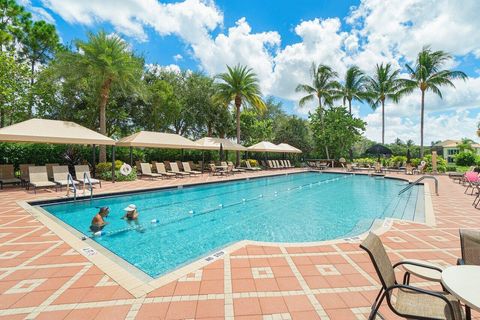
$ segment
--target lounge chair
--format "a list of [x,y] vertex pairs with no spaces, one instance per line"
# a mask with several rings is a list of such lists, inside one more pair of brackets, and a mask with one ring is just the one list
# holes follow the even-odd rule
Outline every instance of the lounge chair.
[[413,166],[411,164],[407,164],[405,170],[405,174],[409,175],[413,175]]
[[280,165],[284,167],[285,168],[289,168],[289,167],[285,160],[279,160]]
[[460,229],[459,231],[461,246],[461,253],[462,257],[457,260],[457,265],[480,265],[480,231]]
[[150,164],[148,163],[142,163],[140,164],[141,168],[142,176],[146,176],[151,178],[152,180],[156,178],[161,178],[162,176],[161,174],[157,173],[152,173]]
[[20,178],[22,182],[24,187],[28,186],[29,184],[29,172],[28,168],[31,166],[34,166],[34,164],[20,164]]
[[274,160],[274,162],[277,168],[281,169],[285,168],[280,164],[279,160]]
[[295,166],[291,164],[290,160],[286,160],[290,168],[295,168]]
[[98,184],[99,184],[100,188],[102,187],[101,182],[102,181],[91,177],[89,165],[76,165],[74,166],[75,170],[76,180],[82,182],[84,185],[90,181],[91,185]]
[[267,160],[267,168],[271,169],[275,169],[275,167],[272,160]]
[[192,175],[189,173],[185,172],[181,172],[178,167],[177,164],[178,163],[172,162],[170,163],[171,171],[171,172],[176,174],[176,175],[180,177]]
[[171,171],[171,168],[170,161],[165,161],[163,162],[167,171]]
[[0,165],[0,189],[3,189],[3,185],[8,184],[21,184],[21,180],[15,177],[14,168],[13,164],[6,164],[4,165]]
[[135,161],[135,165],[137,170],[137,175],[142,175],[141,161]]
[[53,166],[59,166],[59,164],[57,163],[49,163],[45,164],[45,166],[47,171],[48,179],[52,181],[53,181],[54,178],[53,173]]
[[68,179],[69,173],[69,171],[68,166],[54,166],[52,167],[53,175],[53,180],[56,184],[60,186],[60,190],[63,186],[69,186],[72,184],[76,185],[80,183],[72,178],[71,180]]
[[192,175],[198,175],[202,173],[200,171],[192,170],[190,166],[190,163],[188,162],[183,162],[182,165],[183,163],[183,168],[186,173],[190,173]]
[[246,166],[246,170],[255,171],[263,170],[261,168],[257,167],[252,167],[249,161],[247,159],[245,162]]
[[175,177],[176,175],[175,173],[167,172],[165,167],[164,163],[156,162],[156,167],[157,173],[163,176],[168,178]]
[[239,168],[235,168],[235,166],[232,161],[228,161],[227,164],[229,167],[231,164],[232,168],[232,172],[235,173],[241,173],[246,171],[246,170]]
[[46,166],[32,166],[28,168],[29,172],[29,185],[30,185],[34,188],[34,192],[36,195],[36,189],[38,188],[55,187],[55,190],[57,190],[57,184],[48,180],[48,176]]
[[[379,237],[373,233],[370,233],[360,246],[364,250],[368,253],[381,283],[381,289],[372,307],[370,315],[368,319],[375,319],[379,308],[385,298],[389,308],[398,316],[409,319],[441,319],[458,320],[463,319],[463,312],[459,301],[449,294],[444,292],[431,291],[405,284],[400,284],[396,281],[394,269],[399,266],[407,264],[433,269],[432,267],[415,262],[407,261],[401,261],[393,266]],[[396,299],[392,298],[395,292]]]

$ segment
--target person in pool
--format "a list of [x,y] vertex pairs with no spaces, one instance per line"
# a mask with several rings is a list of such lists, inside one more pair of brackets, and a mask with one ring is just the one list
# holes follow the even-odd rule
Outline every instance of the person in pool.
[[96,232],[100,231],[109,223],[104,220],[108,215],[109,213],[109,208],[107,207],[101,207],[99,211],[93,218],[91,223],[90,230],[95,233]]
[[134,204],[130,204],[130,205],[125,208],[124,207],[125,215],[121,218],[124,219],[131,225],[132,222],[134,222],[136,226],[135,229],[138,231],[143,233],[144,231],[143,227],[139,224],[138,218],[139,214],[137,210],[137,208]]

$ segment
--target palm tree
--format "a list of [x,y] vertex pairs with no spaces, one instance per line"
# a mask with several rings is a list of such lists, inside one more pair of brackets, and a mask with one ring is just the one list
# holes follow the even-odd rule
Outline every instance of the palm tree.
[[[236,127],[237,143],[241,143],[240,120],[241,107],[251,106],[261,112],[266,111],[266,106],[261,96],[261,92],[257,76],[252,69],[245,66],[237,65],[232,68],[227,65],[227,72],[216,76],[221,82],[216,83],[215,87],[216,91],[214,99],[227,106],[233,101],[235,106],[236,114]],[[240,154],[237,150],[237,165],[239,164],[240,158]]]
[[374,111],[380,106],[382,107],[382,144],[385,144],[385,101],[390,100],[397,103],[400,97],[401,81],[398,77],[399,73],[399,70],[393,70],[391,63],[383,64],[378,65],[377,63],[374,76],[367,79],[366,87],[368,94],[367,99]]
[[[296,92],[306,93],[306,95],[299,100],[299,106],[303,107],[308,103],[317,99],[321,123],[323,124],[323,116],[324,106],[332,106],[335,99],[337,99],[340,86],[339,82],[335,80],[339,75],[331,67],[321,64],[317,66],[312,62],[311,70],[312,84],[299,84],[296,88]],[[329,153],[328,146],[325,146],[326,157],[329,158]]]
[[362,101],[366,98],[365,87],[367,80],[367,78],[362,70],[358,67],[354,65],[350,67],[347,71],[345,75],[344,83],[340,87],[338,94],[339,98],[341,98],[343,102],[344,107],[348,100],[348,109],[350,114],[352,113],[351,108],[352,100]]
[[440,70],[444,63],[453,58],[449,54],[443,51],[433,51],[426,45],[418,54],[414,67],[412,67],[406,63],[406,67],[410,74],[410,79],[403,79],[404,87],[401,93],[410,93],[419,88],[421,92],[421,131],[420,156],[423,157],[423,148],[424,144],[423,140],[424,134],[424,115],[425,93],[430,91],[442,98],[442,94],[439,87],[447,85],[448,86],[455,87],[451,80],[457,78],[466,80],[467,76],[463,71]]
[[339,82],[334,79],[338,77],[338,74],[330,67],[326,65],[318,65],[318,67],[312,62],[311,71],[311,76],[313,81],[311,85],[307,84],[299,84],[296,88],[296,92],[306,93],[307,95],[301,98],[299,102],[299,107],[304,107],[308,103],[318,98],[318,106],[322,111],[324,106],[332,106],[335,99],[336,99],[340,86]]
[[[143,60],[137,57],[130,51],[128,43],[116,35],[108,35],[103,30],[96,34],[88,33],[88,41],[76,41],[77,52],[66,51],[59,54],[56,64],[56,69],[62,77],[70,77],[70,79],[87,79],[93,82],[98,89],[99,99],[98,105],[99,109],[99,132],[104,135],[107,135],[106,124],[106,110],[110,94],[113,86],[126,92],[140,92],[143,67]],[[105,146],[101,146],[100,150],[99,161],[106,162],[106,150]]]

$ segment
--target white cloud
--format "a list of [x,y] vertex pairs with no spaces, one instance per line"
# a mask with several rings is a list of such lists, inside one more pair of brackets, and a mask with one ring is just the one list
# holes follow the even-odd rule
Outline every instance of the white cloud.
[[43,20],[47,22],[47,23],[54,24],[55,20],[45,9],[41,7],[37,7],[32,5],[31,0],[18,0],[18,3],[26,8],[32,15],[32,19],[37,21],[39,20]]
[[74,0],[42,0],[43,5],[55,12],[68,22],[81,24],[90,26],[97,22],[107,22],[112,24],[116,31],[145,42],[148,38],[144,28],[146,26],[152,28],[160,35],[177,35],[189,43],[205,37],[212,30],[222,23],[223,16],[211,1],[191,0],[186,0],[182,2],[163,4],[155,0],[105,0],[101,1],[91,0],[78,1]]
[[177,54],[173,56],[174,61],[178,61],[183,60],[183,56],[181,54]]

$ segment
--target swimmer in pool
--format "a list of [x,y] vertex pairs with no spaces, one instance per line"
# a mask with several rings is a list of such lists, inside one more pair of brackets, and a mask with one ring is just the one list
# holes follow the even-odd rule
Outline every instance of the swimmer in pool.
[[95,233],[96,232],[100,231],[109,223],[104,220],[108,215],[109,213],[109,208],[107,207],[101,207],[99,211],[93,218],[91,223],[90,230]]
[[144,232],[144,230],[142,226],[140,226],[138,219],[139,213],[138,213],[136,205],[132,204],[130,204],[130,205],[125,208],[124,207],[125,215],[121,218],[124,219],[131,225],[133,221],[134,222],[136,226],[137,231],[142,232]]

